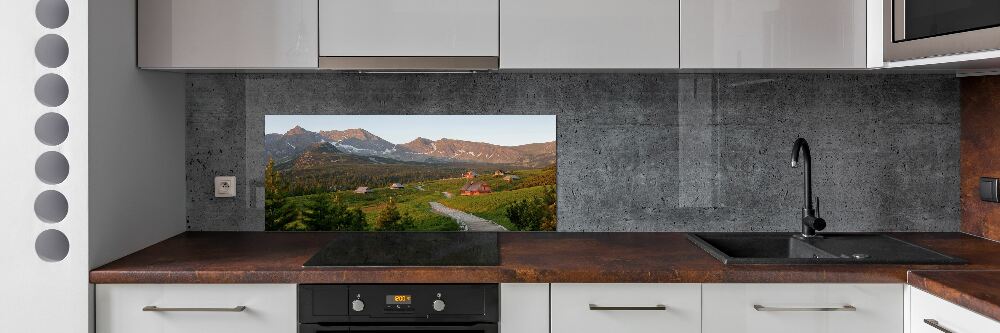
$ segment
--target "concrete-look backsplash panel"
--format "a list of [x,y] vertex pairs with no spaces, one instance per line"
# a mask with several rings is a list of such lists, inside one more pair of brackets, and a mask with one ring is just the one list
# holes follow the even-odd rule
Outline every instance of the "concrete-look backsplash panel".
[[[828,231],[957,231],[959,227],[959,85],[956,77],[939,75],[821,74],[348,74],[189,74],[187,95],[188,225],[191,230],[263,230],[263,127],[265,114],[557,114],[559,226],[562,231],[797,231],[802,199],[802,170],[790,168],[791,143],[800,135],[810,141],[814,164],[814,193],[821,197],[821,215],[829,221]],[[213,198],[212,178],[219,175],[237,175],[237,198]]]

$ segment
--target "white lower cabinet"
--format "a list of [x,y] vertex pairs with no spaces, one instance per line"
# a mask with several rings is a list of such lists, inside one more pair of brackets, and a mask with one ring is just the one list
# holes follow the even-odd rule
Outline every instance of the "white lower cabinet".
[[703,333],[832,333],[841,332],[864,333],[903,333],[904,296],[905,286],[901,284],[703,284]]
[[617,332],[640,333],[651,332],[696,333],[701,331],[701,284],[551,284],[551,333],[598,333]]
[[910,294],[910,306],[909,321],[910,333],[975,333],[1000,332],[1000,323],[991,319],[913,287],[908,287]]
[[[500,330],[504,333],[594,333],[619,332],[640,333],[651,332],[692,333],[838,333],[967,333],[1000,332],[1000,323],[917,289],[900,284],[724,284],[558,283],[526,283],[522,284],[501,284]],[[100,284],[95,287],[96,333],[226,333],[297,333],[296,284]]]
[[196,285],[182,284],[101,284],[96,286],[96,333],[199,333],[203,332],[222,333],[297,333],[297,317],[296,286],[292,284],[244,284],[234,285],[200,284]]
[[506,333],[549,333],[549,283],[505,283],[500,285],[500,331]]

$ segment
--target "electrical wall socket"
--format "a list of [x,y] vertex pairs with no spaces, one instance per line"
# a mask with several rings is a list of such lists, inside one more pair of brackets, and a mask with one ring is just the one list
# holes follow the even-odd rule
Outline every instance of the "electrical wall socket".
[[997,178],[987,177],[980,177],[980,196],[982,201],[991,202],[995,203],[1000,202],[1000,193],[998,193],[998,184],[1000,182]]
[[236,197],[236,176],[217,176],[214,181],[215,187],[215,197]]

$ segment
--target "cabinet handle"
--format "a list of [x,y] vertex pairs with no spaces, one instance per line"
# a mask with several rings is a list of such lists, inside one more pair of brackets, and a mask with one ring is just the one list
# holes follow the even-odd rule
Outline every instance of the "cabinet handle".
[[601,306],[593,304],[589,304],[589,309],[596,311],[619,311],[623,310],[627,311],[644,310],[666,310],[667,308],[665,305],[659,304],[652,306]]
[[804,311],[809,312],[820,312],[843,311],[855,311],[857,310],[854,306],[850,305],[845,305],[841,307],[771,307],[759,305],[754,305],[754,310],[764,312],[766,311],[777,312]]
[[237,306],[230,308],[169,308],[154,306],[146,306],[142,308],[142,311],[163,312],[243,312],[248,307],[244,306]]
[[924,319],[923,322],[928,325],[942,332],[947,333],[954,333],[954,332],[940,325],[938,321],[933,319]]

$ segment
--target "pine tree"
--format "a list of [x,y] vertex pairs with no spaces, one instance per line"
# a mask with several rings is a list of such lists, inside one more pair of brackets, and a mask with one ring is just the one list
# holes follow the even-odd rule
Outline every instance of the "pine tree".
[[264,179],[265,191],[265,230],[272,231],[277,230],[281,230],[284,223],[280,221],[284,215],[286,218],[290,212],[284,210],[288,208],[285,200],[287,193],[287,187],[281,178],[280,173],[275,170],[274,164],[274,160],[269,158],[265,171]]
[[269,157],[265,170],[264,178],[265,192],[265,198],[272,198],[277,199],[284,191],[285,187],[280,175],[275,168],[273,159]]
[[281,230],[288,231],[310,231],[309,225],[311,221],[307,213],[303,210],[300,209],[295,211],[294,217],[289,221],[281,226]]
[[394,231],[397,222],[401,219],[401,215],[397,209],[395,201],[393,197],[390,197],[388,201],[383,208],[376,219],[374,227],[380,231]]
[[411,230],[415,224],[413,218],[406,214],[401,214],[397,207],[394,199],[391,196],[388,201],[379,214],[375,222],[374,228],[378,231],[400,231]]
[[364,213],[358,209],[352,209],[341,203],[339,196],[332,196],[329,194],[323,194],[312,197],[309,208],[312,224],[308,226],[310,230],[321,231],[363,231],[367,229],[367,225],[365,221]]
[[544,231],[556,231],[557,225],[557,200],[556,191],[553,186],[547,186],[545,189],[541,200],[545,208],[545,214],[542,219],[539,230]]
[[555,187],[546,186],[541,196],[530,199],[519,200],[507,207],[505,214],[512,224],[516,226],[518,230],[527,231],[555,231],[557,226],[557,220],[556,215],[557,211]]

